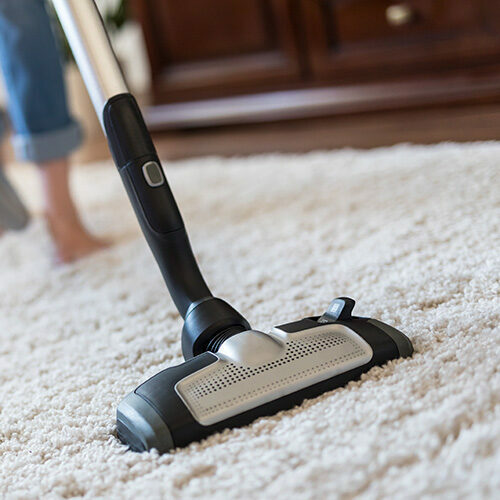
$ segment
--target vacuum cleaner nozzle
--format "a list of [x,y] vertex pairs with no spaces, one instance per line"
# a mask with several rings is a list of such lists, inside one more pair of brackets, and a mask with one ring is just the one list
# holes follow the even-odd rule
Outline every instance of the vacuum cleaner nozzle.
[[372,367],[398,357],[411,355],[413,350],[409,339],[396,329],[376,320],[350,316],[355,301],[345,298],[334,300],[323,316],[306,318],[299,321],[274,327],[269,333],[249,330],[234,334],[221,343],[217,351],[202,353],[177,366],[162,371],[144,383],[122,400],[117,411],[118,437],[136,451],[143,451],[155,448],[160,452],[166,452],[176,447],[182,447],[223,429],[245,425],[260,417],[293,407],[304,400],[344,385]]

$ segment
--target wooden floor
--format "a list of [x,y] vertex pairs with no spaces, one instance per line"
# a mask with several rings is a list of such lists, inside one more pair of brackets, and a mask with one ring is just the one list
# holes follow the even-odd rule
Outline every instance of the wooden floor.
[[500,140],[500,104],[486,104],[464,107],[438,108],[408,111],[378,113],[353,116],[299,120],[266,124],[248,125],[156,133],[154,138],[158,151],[163,158],[174,159],[206,155],[243,155],[267,152],[302,152],[318,149],[329,149],[346,147],[367,148],[391,145],[403,142],[427,144],[444,141],[453,141]]
[[[264,124],[231,126],[163,132],[154,134],[154,141],[161,157],[172,160],[207,155],[217,155],[228,156],[270,152],[304,152],[316,149],[332,149],[345,147],[368,148],[391,145],[403,142],[426,144],[444,141],[455,141],[500,140],[500,103],[458,107],[438,108],[407,111],[376,113],[353,116],[308,119]],[[106,142],[103,136],[86,143],[74,156],[74,162],[82,163],[110,158]],[[2,150],[7,161],[12,160],[12,150],[5,140]]]

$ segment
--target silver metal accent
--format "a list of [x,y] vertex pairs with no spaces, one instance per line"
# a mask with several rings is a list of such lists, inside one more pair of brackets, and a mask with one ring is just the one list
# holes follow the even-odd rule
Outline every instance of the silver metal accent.
[[270,363],[284,355],[286,348],[285,343],[276,339],[269,335],[258,331],[249,330],[233,336],[228,339],[222,344],[217,353],[218,357],[234,363],[240,365],[251,367],[256,367],[266,363]]
[[175,390],[194,417],[202,425],[211,425],[274,400],[368,363],[374,354],[369,344],[352,330],[343,325],[329,324],[323,326],[292,333],[287,333],[276,328],[269,334],[253,331],[244,332],[231,337],[223,343],[217,355],[218,361],[179,381],[175,386]]
[[[142,167],[143,174],[146,181],[150,187],[157,187],[161,185],[165,182],[165,177],[164,177],[162,169],[158,163],[153,161],[145,163]],[[151,169],[155,169],[155,175],[159,176],[159,180],[155,181],[151,174]]]
[[389,25],[397,27],[406,25],[413,21],[415,17],[415,13],[412,7],[404,2],[399,4],[391,5],[387,7],[385,13],[387,21]]
[[108,99],[118,94],[127,93],[128,88],[111,45],[98,10],[93,0],[51,0],[79,68],[99,119],[102,126],[102,112]]

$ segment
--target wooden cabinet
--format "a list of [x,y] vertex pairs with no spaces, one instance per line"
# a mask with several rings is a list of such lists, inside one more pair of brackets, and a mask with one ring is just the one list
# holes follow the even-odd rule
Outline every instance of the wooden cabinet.
[[153,88],[156,102],[161,102],[228,95],[236,93],[254,92],[258,89],[265,90],[271,84],[284,84],[300,80],[300,60],[297,43],[292,24],[291,2],[281,0],[158,0],[142,1],[133,2],[135,15],[141,22],[145,36],[152,68]]
[[500,99],[500,3],[496,0],[413,0],[394,1],[382,0],[131,0],[134,14],[142,25],[151,62],[154,103],[159,106],[153,113],[155,125],[183,126],[244,121],[265,120],[322,114],[358,112],[386,108],[400,108],[468,100]]

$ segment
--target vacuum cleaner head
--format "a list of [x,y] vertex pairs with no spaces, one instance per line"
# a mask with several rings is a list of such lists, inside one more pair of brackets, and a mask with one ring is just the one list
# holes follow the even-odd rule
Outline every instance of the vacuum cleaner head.
[[[160,267],[171,295],[185,321],[182,332],[182,348],[186,363],[163,371],[144,383],[120,403],[117,413],[117,429],[119,438],[134,450],[141,451],[155,448],[162,452],[186,445],[225,428],[248,424],[256,418],[289,408],[308,398],[343,385],[375,365],[380,365],[391,359],[411,354],[411,345],[403,334],[375,320],[352,317],[354,300],[346,298],[335,299],[324,315],[276,327],[268,334],[253,330],[247,320],[227,302],[212,295],[199,269],[191,248],[183,222],[137,104],[129,93],[109,98],[103,113],[103,120],[112,153],[142,229]],[[157,182],[151,182],[152,172]]]
[[412,354],[412,347],[407,337],[395,329],[376,320],[352,317],[349,312],[354,304],[353,299],[341,298],[334,301],[323,317],[313,317],[275,327],[268,333],[250,330],[234,334],[222,342],[216,353],[205,352],[175,367],[164,370],[141,385],[121,402],[117,411],[118,437],[135,451],[143,451],[155,448],[162,452],[186,445],[225,428],[246,425],[256,418],[290,408],[309,398],[343,385],[356,378],[376,364],[382,364],[391,359]]

